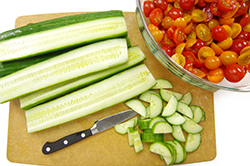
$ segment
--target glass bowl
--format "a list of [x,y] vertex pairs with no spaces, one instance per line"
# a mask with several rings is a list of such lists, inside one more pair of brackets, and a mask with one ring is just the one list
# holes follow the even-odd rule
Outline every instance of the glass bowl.
[[194,86],[204,89],[212,91],[216,91],[220,89],[231,91],[244,92],[250,92],[250,75],[248,72],[246,75],[241,81],[237,83],[233,83],[229,82],[225,79],[221,82],[216,84],[209,81],[205,79],[199,77],[186,70],[178,64],[168,55],[165,52],[158,44],[153,37],[150,32],[147,25],[149,24],[149,19],[145,17],[144,13],[143,12],[143,4],[145,0],[136,0],[136,12],[137,22],[142,36],[145,42],[149,49],[159,62],[171,72],[179,78],[184,81]]

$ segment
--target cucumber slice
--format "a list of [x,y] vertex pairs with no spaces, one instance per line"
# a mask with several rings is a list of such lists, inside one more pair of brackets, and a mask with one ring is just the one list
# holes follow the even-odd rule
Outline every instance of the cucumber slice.
[[195,105],[191,105],[190,107],[192,110],[194,114],[194,117],[191,119],[198,124],[203,118],[204,117],[204,113],[203,109],[199,106]]
[[174,164],[177,156],[177,153],[175,148],[173,144],[169,142],[173,142],[171,141],[164,141],[164,145],[165,144],[170,148],[172,155],[172,157],[164,156],[163,157],[163,158],[167,165],[171,165]]
[[183,95],[184,94],[179,93],[164,89],[160,89],[160,94],[163,100],[167,102],[169,102],[170,99],[173,94],[175,95],[178,101],[182,99]]
[[132,99],[124,103],[128,106],[128,107],[132,109],[139,114],[144,117],[146,117],[146,108],[142,102],[140,100],[136,99]]
[[197,133],[201,132],[203,130],[203,126],[202,128],[199,124],[196,123],[192,120],[186,117],[185,118],[187,119],[185,123],[183,125],[182,123],[182,128],[188,133],[196,134]]
[[182,102],[178,102],[177,111],[182,114],[187,116],[188,117],[192,119],[194,117],[192,109],[186,104]]
[[150,102],[150,110],[149,108],[150,114],[150,118],[152,118],[156,117],[162,113],[163,103],[162,99],[158,95],[152,94],[149,96],[151,97]]
[[179,113],[175,112],[172,116],[166,118],[166,119],[170,124],[175,125],[183,125],[181,124],[185,123],[186,119],[187,118],[185,118],[181,115]]
[[108,69],[97,72],[70,80],[44,89],[28,94],[24,96],[20,97],[20,103],[21,107],[23,110],[27,110],[33,107],[50,100],[63,95],[74,90],[76,90],[82,87],[90,84],[105,78],[126,69],[131,67],[145,60],[145,56],[141,49],[137,46],[133,46],[133,47],[128,48],[128,62]]
[[200,133],[194,134],[189,133],[187,136],[187,140],[185,144],[185,148],[186,152],[190,152],[189,153],[193,152],[198,149],[201,143],[202,139],[201,135]]
[[191,104],[193,97],[191,92],[187,92],[189,93],[186,93],[180,101],[187,104],[187,105]]
[[165,79],[156,79],[157,84],[150,89],[164,89],[162,88],[168,89],[173,88],[173,87],[172,83]]
[[41,105],[33,108],[25,112],[26,119],[28,131],[28,133],[35,132],[41,130],[64,123],[96,112],[102,110],[106,108],[130,99],[134,97],[151,88],[155,84],[155,80],[145,64],[141,64],[103,80],[97,83],[64,96]]
[[137,136],[138,138],[138,130],[136,129],[134,129],[130,127],[129,126],[128,130],[127,134],[128,132],[127,136],[128,134],[128,140],[129,146],[134,146],[134,140]]
[[120,134],[126,134],[128,131],[129,126],[131,128],[133,128],[137,125],[138,117],[135,117],[127,121],[114,126],[115,131]]
[[153,133],[152,129],[143,129],[143,133]]
[[116,66],[123,63],[127,62],[128,58],[128,51],[127,46],[126,39],[111,39],[104,41],[98,42],[82,47],[78,48],[45,61],[35,64],[0,79],[0,103],[2,103],[19,97],[32,92],[63,82],[82,76],[105,69]]
[[142,93],[139,97],[140,100],[150,103],[151,99],[151,96],[150,98],[151,94],[153,94],[158,95],[160,98],[160,94],[153,90],[149,90],[147,91]]
[[185,161],[187,156],[187,154],[185,148],[179,141],[175,140],[172,141],[175,143],[175,147],[177,154],[177,156],[175,162],[177,164],[179,164]]
[[157,122],[153,125],[152,129],[154,134],[155,133],[172,133],[172,129],[173,130],[171,125],[167,122]]
[[185,142],[186,140],[185,136],[181,127],[182,126],[177,125],[179,126],[172,126],[173,130],[172,135],[174,138],[180,142]]
[[142,116],[140,116],[140,119],[146,119],[150,117],[149,114],[150,116],[150,105],[149,105],[147,106],[146,107],[146,117]]
[[163,109],[162,116],[163,116],[167,117],[172,115],[176,112],[178,104],[178,101],[176,97],[174,96],[176,95],[172,95],[168,103]]
[[150,151],[157,154],[168,157],[172,157],[173,154],[172,154],[170,149],[169,146],[168,146],[162,142],[158,141],[153,143],[152,143],[149,148],[149,152]]
[[139,135],[139,132],[137,132],[138,134],[136,135],[138,135],[134,140],[134,148],[136,153],[138,153],[142,151],[143,151],[144,147],[143,149],[143,145]]
[[140,119],[142,120],[138,120],[138,125],[139,129],[150,129],[149,124],[150,126],[151,119]]
[[141,138],[142,142],[153,142],[160,141],[164,141],[164,135],[162,134],[157,134],[145,132],[144,132],[142,133],[141,134]]
[[154,118],[150,121],[149,128],[152,129],[154,124],[157,122],[166,122],[166,119],[162,117],[156,117]]

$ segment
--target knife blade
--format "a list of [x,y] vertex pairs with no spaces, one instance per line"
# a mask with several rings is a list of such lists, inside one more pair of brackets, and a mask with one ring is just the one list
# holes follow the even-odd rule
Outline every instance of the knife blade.
[[129,110],[112,115],[108,117],[101,119],[95,122],[92,128],[82,131],[74,133],[70,135],[64,137],[54,142],[46,142],[42,148],[42,151],[44,155],[50,154],[64,148],[73,144],[88,137],[93,135],[104,131],[122,122],[127,120],[132,117],[136,115],[137,113],[131,109],[132,110]]

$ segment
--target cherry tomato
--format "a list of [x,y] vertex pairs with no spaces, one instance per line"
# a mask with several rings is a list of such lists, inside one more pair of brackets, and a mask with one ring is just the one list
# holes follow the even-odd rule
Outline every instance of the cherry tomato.
[[230,37],[228,37],[228,38],[224,40],[217,43],[217,44],[222,50],[226,50],[230,48],[231,47],[233,43],[233,39]]
[[231,36],[233,39],[237,37],[240,33],[242,30],[242,28],[240,24],[238,23],[233,23],[231,26],[232,32],[232,36]]
[[187,39],[186,42],[186,49],[189,48],[193,47],[193,46],[197,41],[197,39],[191,38],[192,39]]
[[212,42],[210,46],[211,46],[211,47],[215,52],[216,55],[219,55],[223,53],[224,52],[218,45],[213,42]]
[[168,37],[167,33],[164,33],[163,38],[161,42],[162,45],[165,46],[172,48],[176,46],[176,45],[173,40]]
[[171,27],[172,26],[174,22],[172,18],[168,16],[165,16],[162,20],[161,24],[163,28],[167,29]]
[[186,43],[180,43],[180,45],[179,43],[175,49],[175,53],[182,53],[186,46]]
[[243,1],[239,1],[239,7],[237,12],[236,12],[234,17],[236,17],[244,14],[247,13],[248,9],[248,7],[247,3]]
[[238,54],[236,52],[232,51],[231,51],[227,50],[229,51],[224,51],[219,57],[221,61],[222,64],[226,66],[233,64],[234,64],[236,63],[238,58]]
[[229,65],[225,68],[224,73],[226,79],[230,82],[238,82],[243,79],[246,73],[246,72],[243,67],[237,64],[233,64]]
[[250,51],[247,51],[241,54],[240,55],[238,58],[238,64],[242,66],[245,65],[243,66],[248,65],[250,64]]
[[158,26],[155,26],[154,24],[150,24],[149,23],[148,28],[151,33],[155,30],[159,30]]
[[214,27],[221,24],[219,22],[218,20],[213,18],[213,19],[208,22],[208,26],[211,31],[213,28]]
[[210,30],[204,23],[201,23],[197,25],[195,29],[197,37],[203,41],[208,41],[212,38],[212,34]]
[[171,17],[173,20],[174,20],[180,17],[183,17],[184,15],[182,10],[177,8],[173,8],[169,10],[167,14],[167,16]]
[[238,39],[243,39],[249,41],[250,39],[250,33],[245,31],[241,31],[240,34],[235,38]]
[[228,25],[222,25],[223,29],[224,27],[227,32],[227,36],[229,37],[232,37],[233,33],[232,28]]
[[178,44],[182,43],[185,39],[185,34],[183,30],[181,29],[183,28],[178,28],[174,31],[173,36],[173,41],[177,44]]
[[184,18],[180,17],[176,19],[173,24],[174,25],[177,27],[184,29],[186,28],[187,24],[186,20]]
[[232,44],[232,45],[231,49],[238,54],[240,54],[240,51],[245,47],[249,45],[247,41],[243,39],[235,39]]
[[185,58],[182,54],[178,53],[174,53],[176,54],[172,55],[172,59],[176,62],[181,66],[184,67],[186,62]]
[[201,47],[205,46],[205,42],[200,39],[197,39],[196,43],[194,44],[192,48],[194,49],[195,53],[196,54],[197,54]]
[[207,2],[206,4],[205,0],[198,0],[197,5],[198,7],[203,8],[207,6]]
[[203,11],[206,15],[206,19],[205,22],[208,22],[213,19],[213,13],[212,13],[210,8],[209,7],[205,7],[204,9],[203,7]]
[[217,83],[221,82],[224,78],[224,73],[222,69],[220,68],[216,68],[218,69],[210,70],[207,74],[207,78],[210,82]]
[[163,13],[161,9],[160,8],[157,8],[153,9],[150,13],[149,18],[151,23],[157,26],[160,25],[161,22],[163,18]]
[[235,20],[235,18],[228,18],[228,19],[220,17],[219,20],[220,25],[229,25],[229,26],[233,24]]
[[206,59],[211,56],[215,56],[215,52],[214,51],[211,47],[207,46],[204,46],[200,48],[198,52],[198,59],[203,62],[205,62],[205,58]]
[[212,29],[212,35],[213,39],[218,40],[216,41],[221,41],[225,40],[228,36],[227,32],[224,27],[218,25],[216,26]]
[[236,4],[237,0],[218,0],[217,3],[219,10],[223,12],[229,12],[235,9],[237,5]]
[[196,22],[202,22],[206,20],[207,18],[207,17],[206,13],[199,9],[194,9],[191,14],[192,18],[193,21]]
[[242,18],[239,23],[242,27],[244,27],[248,24],[250,23],[250,17],[248,13],[246,13]]
[[192,51],[185,51],[181,54],[183,54],[186,59],[186,60],[190,60],[193,64],[194,66],[199,67],[203,67],[204,66],[204,62],[202,62],[196,57]]
[[197,68],[193,68],[193,72],[192,73],[201,78],[204,78],[206,75],[203,71]]
[[163,46],[162,49],[171,57],[173,54],[173,50],[169,47],[167,46]]
[[186,60],[186,62],[184,68],[185,69],[189,71],[190,72],[194,71],[193,70],[193,62],[190,60]]
[[196,0],[179,0],[179,6],[184,10],[188,10],[192,9],[193,5],[194,7],[195,1]]
[[154,3],[156,8],[160,8],[162,11],[163,13],[166,9],[167,11],[168,5],[168,4],[167,0],[153,0],[153,4]]
[[219,9],[217,3],[218,2],[213,2],[210,4],[210,8],[213,15],[217,16],[221,16],[222,14],[222,13]]
[[143,10],[146,17],[149,17],[150,12],[154,9],[155,9],[155,4],[151,1],[145,1],[143,5]]
[[174,32],[177,28],[177,27],[173,25],[174,26],[172,26],[169,28],[168,29],[166,33],[167,33],[168,38],[173,39],[173,36]]
[[163,38],[163,32],[160,30],[156,30],[151,33],[154,38],[156,41],[156,42],[160,43]]
[[184,29],[184,33],[187,34],[188,34],[192,31],[193,27],[193,23],[191,21]]
[[206,58],[204,63],[205,63],[206,68],[210,69],[211,70],[217,69],[221,64],[219,57],[215,56],[208,56],[210,57]]
[[221,16],[226,19],[233,17],[238,10],[239,6],[239,4],[240,3],[236,2],[236,7],[232,10],[231,11],[222,13],[222,15]]

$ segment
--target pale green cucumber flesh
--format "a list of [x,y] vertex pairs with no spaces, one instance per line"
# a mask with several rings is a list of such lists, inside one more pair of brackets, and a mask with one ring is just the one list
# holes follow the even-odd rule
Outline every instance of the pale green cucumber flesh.
[[164,89],[160,89],[160,94],[163,100],[167,102],[169,102],[170,99],[173,94],[175,95],[178,101],[182,99],[183,95],[183,94],[176,92]]
[[128,128],[130,127],[133,128],[137,125],[138,117],[135,117],[127,121],[114,126],[115,131],[120,134],[126,134],[128,132]]
[[197,123],[199,123],[204,117],[204,111],[203,110],[200,106],[192,105],[190,107],[193,111],[194,116],[192,120]]
[[188,117],[192,119],[194,115],[193,116],[193,111],[192,110],[187,104],[182,102],[178,102],[177,111],[182,114],[187,116]]
[[179,141],[175,140],[172,141],[175,143],[175,147],[177,154],[176,160],[175,163],[178,164],[184,162],[186,159],[187,155],[186,151],[184,147]]
[[181,124],[185,123],[186,119],[187,118],[185,118],[181,115],[179,113],[175,112],[172,116],[166,118],[166,119],[170,124],[175,125],[183,125]]
[[186,117],[185,118],[187,119],[185,123],[182,124],[182,128],[188,133],[196,134],[197,133],[201,132],[203,129],[204,128],[192,120]]
[[161,122],[159,121],[164,122],[166,122],[166,119],[162,117],[157,117],[153,118],[150,122],[149,127],[151,130],[153,126],[156,122]]
[[154,134],[155,133],[172,133],[172,126],[167,122],[156,122],[153,126],[152,129]]
[[23,110],[27,110],[33,107],[42,103],[50,100],[62,95],[67,94],[67,93],[80,88],[84,86],[88,85],[104,78],[133,66],[145,60],[145,56],[141,49],[137,46],[133,46],[133,47],[128,48],[128,62],[108,69],[84,76],[79,77],[59,84],[28,94],[24,96],[20,97],[20,103],[21,107]]
[[157,92],[153,90],[148,90],[150,91],[147,91],[143,93],[139,96],[139,99],[143,101],[151,103],[150,102],[150,95],[153,94],[160,96]]
[[190,152],[189,153],[193,152],[198,149],[201,143],[202,139],[201,135],[200,133],[194,134],[190,134],[190,132],[187,136],[187,140],[185,144],[185,148],[186,152]]
[[180,101],[188,105],[192,102],[193,97],[191,92],[187,92],[189,93],[186,93]]
[[182,129],[180,125],[179,125],[174,126],[173,124],[172,128],[173,126],[173,130],[172,134],[174,138],[180,142],[185,142],[186,140],[185,136]]
[[162,113],[163,103],[162,99],[158,95],[152,94],[150,96],[151,100],[150,98],[150,111],[149,109],[150,113],[150,118],[152,118],[156,117]]
[[154,89],[162,89],[166,88],[166,89],[170,88],[174,88],[173,87],[172,83],[165,79],[156,79],[157,84],[151,88]]
[[102,81],[57,99],[33,108],[25,112],[28,131],[30,133],[34,132],[55,126],[93,113],[104,109],[111,106],[122,102],[132,98],[151,88],[155,84],[155,80],[153,76],[145,65],[146,64],[142,64],[135,67],[129,69],[106,79]]
[[174,96],[176,95],[172,95],[169,101],[165,107],[163,109],[162,116],[168,117],[172,115],[176,112],[178,104],[178,101],[176,97]]
[[125,103],[128,107],[132,109],[139,114],[144,117],[146,116],[146,108],[140,100],[136,99],[133,99],[129,100],[126,102]]
[[134,129],[130,127],[128,129],[128,140],[129,146],[134,146],[135,140],[135,138],[141,137],[139,135],[139,133],[137,129]]
[[177,156],[177,153],[175,147],[175,143],[173,141],[167,140],[169,141],[164,141],[165,144],[170,148],[172,155],[172,157],[167,157],[163,156],[165,161],[167,165],[171,165],[174,164]]
[[49,30],[34,33],[3,41],[0,42],[0,61],[7,61],[19,59],[34,56],[53,51],[59,50],[70,47],[85,44],[104,39],[125,36],[127,33],[127,29],[125,20],[122,16],[120,17],[113,17],[100,19],[77,23]]
[[162,142],[157,141],[157,142],[152,143],[149,148],[149,152],[150,151],[152,152],[163,156],[172,157],[172,155],[171,151],[168,146],[167,146]]
[[0,103],[2,103],[19,97],[32,92],[75,78],[95,72],[112,67],[127,62],[128,58],[128,51],[126,41],[125,39],[112,39],[103,41],[91,44],[71,51],[53,58],[31,66],[16,72],[0,79]]

